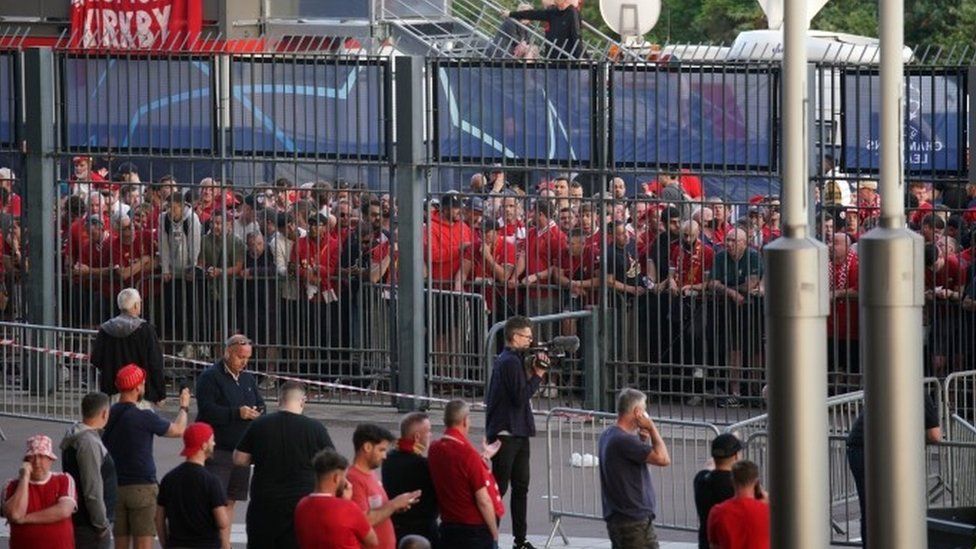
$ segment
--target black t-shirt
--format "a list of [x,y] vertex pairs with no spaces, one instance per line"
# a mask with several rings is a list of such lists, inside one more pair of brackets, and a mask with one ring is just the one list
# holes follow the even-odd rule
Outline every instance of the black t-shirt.
[[[853,448],[864,448],[864,412],[863,410],[854,421],[847,439],[847,446]],[[924,397],[924,429],[928,430],[939,426],[939,419],[938,410],[936,405],[930,396],[926,393]]]
[[707,520],[709,512],[714,506],[733,497],[734,493],[731,471],[717,470],[702,470],[695,475],[693,483],[695,503],[699,519],[698,539],[700,549],[710,549],[707,537]]
[[321,423],[301,415],[283,411],[279,411],[253,420],[236,449],[251,455],[254,471],[251,482],[251,498],[257,500],[296,500],[314,491],[315,477],[312,460],[316,453],[326,448],[335,449],[326,428]]
[[388,455],[382,466],[382,482],[389,498],[418,489],[422,491],[421,500],[406,511],[394,514],[392,518],[398,539],[409,534],[418,534],[429,538],[436,533],[436,521],[438,514],[436,495],[428,467],[427,458],[413,453],[406,453],[394,448]]
[[221,548],[220,531],[213,514],[215,508],[227,505],[224,491],[217,476],[200,465],[192,462],[184,462],[165,475],[160,485],[156,503],[165,509],[167,524],[167,547],[182,547],[198,549]]

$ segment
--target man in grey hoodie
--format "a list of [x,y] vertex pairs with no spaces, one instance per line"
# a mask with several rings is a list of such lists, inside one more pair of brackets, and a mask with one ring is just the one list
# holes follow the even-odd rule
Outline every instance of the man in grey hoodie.
[[183,358],[192,359],[197,355],[193,343],[197,335],[198,302],[202,300],[204,287],[202,283],[203,273],[197,266],[201,250],[202,226],[198,217],[179,191],[171,195],[167,204],[167,210],[160,215],[158,234],[160,261],[163,284],[163,305],[162,328],[168,339],[185,342],[184,348],[178,355]]
[[109,415],[109,397],[103,393],[95,392],[85,396],[81,402],[82,421],[74,424],[67,431],[60,445],[62,456],[63,470],[74,478],[79,489],[78,498],[78,511],[73,515],[75,546],[79,549],[109,549],[111,545],[111,525],[113,521],[116,501],[117,477],[114,463],[100,437],[100,431],[106,425]]
[[107,395],[118,394],[114,382],[117,371],[127,364],[135,364],[147,371],[146,402],[160,403],[166,396],[165,378],[163,372],[163,355],[154,327],[140,316],[142,311],[142,298],[136,288],[126,288],[119,292],[116,300],[121,313],[101,325],[92,346],[90,353],[90,361],[100,372],[100,390]]

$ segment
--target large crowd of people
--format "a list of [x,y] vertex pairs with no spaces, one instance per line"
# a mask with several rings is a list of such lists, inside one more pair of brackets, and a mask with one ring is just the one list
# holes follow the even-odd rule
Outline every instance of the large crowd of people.
[[[711,394],[730,407],[757,401],[762,384],[763,298],[762,248],[781,234],[779,199],[769,192],[736,202],[709,193],[701,178],[689,172],[661,173],[645,182],[612,178],[596,192],[568,176],[532,177],[491,168],[444,194],[430,194],[425,209],[423,269],[427,286],[432,380],[464,381],[480,368],[484,326],[516,314],[533,316],[606,306],[613,324],[607,358],[621,378],[662,394],[676,393],[696,405]],[[136,287],[146,299],[146,315],[175,353],[184,358],[210,359],[227,333],[242,332],[255,342],[256,359],[271,371],[295,362],[295,349],[322,374],[348,379],[355,375],[353,350],[391,348],[389,324],[399,257],[397,202],[389,195],[343,181],[296,183],[286,179],[247,187],[209,177],[190,185],[167,175],[143,184],[136,165],[125,162],[110,178],[93,169],[91,157],[75,157],[72,179],[62,189],[60,226],[64,319],[76,326],[96,327],[113,314],[114,296],[124,287]],[[972,367],[975,300],[976,185],[912,182],[909,186],[907,220],[925,239],[927,375],[941,376]],[[830,249],[831,313],[828,326],[832,391],[845,391],[860,385],[857,307],[859,237],[878,222],[880,198],[875,181],[849,178],[828,169],[817,185],[817,234]],[[5,289],[24,273],[17,230],[10,230],[4,242]],[[566,367],[541,393],[580,386],[579,370]],[[541,336],[579,333],[580,325],[570,321],[540,326]],[[12,190],[2,194],[8,218],[19,213],[19,197]],[[1,169],[0,189],[14,189],[15,173]]]

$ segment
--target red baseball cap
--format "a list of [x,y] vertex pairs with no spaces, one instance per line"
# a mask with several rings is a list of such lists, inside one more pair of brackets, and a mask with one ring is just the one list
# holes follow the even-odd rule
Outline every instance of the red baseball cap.
[[115,380],[116,388],[120,391],[128,391],[134,389],[144,382],[146,377],[145,371],[136,364],[128,364],[119,370],[116,375]]
[[184,447],[180,454],[186,458],[195,454],[213,437],[214,433],[212,428],[209,424],[202,422],[196,422],[189,425],[185,430],[183,435]]

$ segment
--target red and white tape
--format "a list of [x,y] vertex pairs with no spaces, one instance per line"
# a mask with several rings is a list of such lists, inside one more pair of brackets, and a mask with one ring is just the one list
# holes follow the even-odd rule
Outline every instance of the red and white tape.
[[[294,381],[308,385],[372,395],[440,403],[449,403],[450,399],[374,389],[334,382],[311,380],[291,376],[248,370],[252,374],[285,381]],[[25,345],[11,339],[0,339],[0,346],[14,347],[28,351],[62,357],[74,360],[89,360],[89,354]],[[164,358],[174,361],[206,367],[213,363],[173,355],[163,354]],[[482,407],[484,403],[476,402],[471,406]]]

